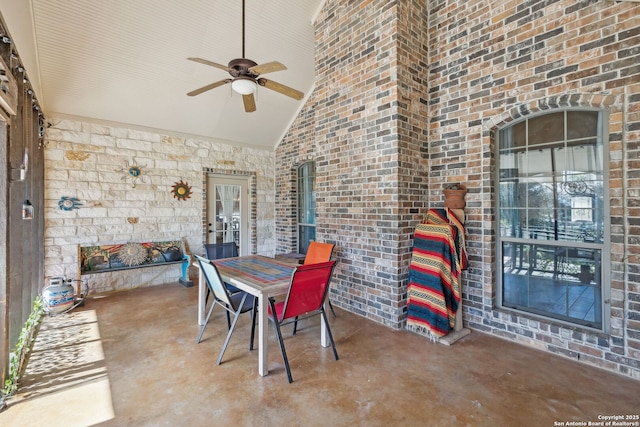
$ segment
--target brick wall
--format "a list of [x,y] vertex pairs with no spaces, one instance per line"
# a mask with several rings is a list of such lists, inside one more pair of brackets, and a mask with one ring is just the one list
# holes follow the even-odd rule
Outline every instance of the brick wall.
[[[470,267],[463,275],[464,322],[466,326],[640,379],[640,183],[640,64],[640,4],[632,1],[461,1],[433,0],[425,2],[348,1],[328,0],[316,22],[316,88],[277,150],[276,179],[278,252],[295,249],[295,167],[307,158],[317,161],[317,238],[337,243],[338,266],[331,297],[339,306],[393,327],[402,327],[405,318],[406,278],[411,229],[429,206],[442,207],[442,185],[463,180],[468,186],[466,220]],[[611,332],[602,334],[496,308],[496,270],[494,220],[494,135],[497,129],[527,114],[564,107],[597,107],[609,111],[609,182],[611,233]]]
[[[77,279],[78,265],[77,246],[183,239],[189,252],[203,254],[206,173],[251,176],[251,216],[252,222],[251,251],[267,255],[275,254],[274,221],[274,152],[267,150],[236,146],[224,143],[177,137],[157,133],[69,120],[52,119],[54,125],[47,130],[48,143],[45,150],[45,276],[64,276]],[[89,276],[91,292],[103,292],[173,282],[180,278],[180,267],[174,265],[94,274]],[[171,187],[181,179],[192,186],[192,196],[184,202],[173,197]],[[82,205],[79,210],[65,211],[59,209],[58,202],[62,196],[79,198]],[[127,166],[134,162],[142,167],[142,177],[133,189],[132,181],[125,179]]]
[[[331,299],[349,310],[396,328],[400,328],[406,309],[406,289],[399,285],[405,279],[410,253],[410,235],[426,204],[426,150],[426,103],[422,98],[426,92],[424,44],[425,18],[417,2],[389,2],[381,0],[369,2],[327,2],[316,25],[316,87],[305,107],[277,149],[276,196],[278,252],[289,252],[296,248],[295,187],[296,166],[310,159],[316,161],[317,240],[336,243],[336,254],[340,262],[336,270]],[[403,19],[399,19],[399,8],[403,9]],[[420,74],[421,78],[411,79],[413,74]],[[398,84],[403,75],[403,85]]]
[[[632,230],[637,223],[638,187],[638,147],[640,72],[640,4],[627,2],[597,1],[465,2],[431,1],[430,40],[430,114],[429,156],[431,164],[430,182],[434,188],[442,183],[460,178],[469,184],[467,223],[470,268],[464,277],[465,323],[472,328],[488,332],[640,379],[639,277],[633,273],[638,271],[638,241]],[[611,222],[611,305],[610,334],[601,334],[495,309],[496,279],[494,221],[494,134],[497,129],[523,116],[543,111],[569,107],[593,107],[609,111],[609,186]],[[430,202],[440,202],[440,194],[430,192]]]

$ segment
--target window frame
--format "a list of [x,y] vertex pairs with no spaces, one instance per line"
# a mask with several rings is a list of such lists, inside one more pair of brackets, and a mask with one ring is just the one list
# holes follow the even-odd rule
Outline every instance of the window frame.
[[[494,180],[495,196],[494,202],[495,212],[494,231],[496,238],[495,252],[496,284],[494,305],[497,309],[513,312],[549,322],[568,325],[606,333],[610,331],[611,262],[610,257],[611,252],[609,190],[610,183],[609,174],[609,114],[607,110],[592,108],[562,108],[530,115],[496,129],[494,142],[495,164]],[[551,240],[552,245],[563,248],[588,248],[601,251],[600,265],[601,269],[600,295],[601,319],[599,327],[587,325],[581,323],[552,316],[541,313],[531,309],[527,310],[504,304],[504,297],[503,276],[504,272],[503,243],[507,242],[519,244],[542,244],[549,241],[544,240],[511,236],[502,236],[500,227],[501,213],[500,193],[501,173],[500,163],[501,151],[501,143],[500,139],[502,132],[511,127],[547,114],[564,113],[565,136],[567,131],[567,122],[566,118],[569,111],[589,111],[598,113],[598,134],[595,138],[602,138],[602,175],[603,219],[602,242],[597,244],[579,242],[573,241]]]
[[[297,253],[305,254],[310,241],[315,240],[316,230],[316,174],[316,161],[308,161],[299,165],[296,172],[296,188],[297,192],[296,205],[296,221]],[[306,215],[301,215],[301,209],[304,209],[305,202],[312,204],[312,213],[310,216]],[[302,227],[310,231],[313,237],[306,241],[302,242]],[[311,195],[303,189],[312,188]],[[307,216],[307,221],[301,221],[301,218]],[[304,183],[304,180],[311,180],[311,182]],[[307,222],[310,218],[313,222]],[[308,197],[311,200],[304,200]]]

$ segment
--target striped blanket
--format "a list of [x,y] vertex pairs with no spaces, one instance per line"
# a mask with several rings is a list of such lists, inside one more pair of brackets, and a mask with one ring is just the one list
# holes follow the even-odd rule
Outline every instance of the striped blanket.
[[409,270],[408,293],[408,315],[407,328],[435,339],[444,336],[452,330],[455,324],[455,318],[460,300],[460,274],[462,269],[466,268],[467,260],[464,238],[464,227],[450,209],[430,209],[424,222],[416,226],[412,256]]
[[455,250],[460,269],[466,269],[468,264],[465,240],[465,232],[463,223],[459,220],[452,210],[448,208],[442,209],[430,209],[422,223],[431,224],[448,224],[454,227],[456,235],[455,244],[456,242]]

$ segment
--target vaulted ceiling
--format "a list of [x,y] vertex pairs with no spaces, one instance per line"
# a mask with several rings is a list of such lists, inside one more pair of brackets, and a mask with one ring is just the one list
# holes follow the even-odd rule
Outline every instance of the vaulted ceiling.
[[[227,84],[192,97],[185,94],[195,89],[230,77],[226,71],[191,61],[186,57],[198,57],[225,65],[231,60],[242,56],[242,2],[238,0],[24,0],[0,0],[0,10],[46,117],[76,118],[197,137],[272,148],[278,143],[304,102],[259,86],[255,99],[257,110],[251,113],[245,112],[242,98]],[[264,77],[296,89],[308,96],[314,84],[314,20],[325,0],[246,0],[245,25],[245,56],[259,64],[277,60],[286,66],[287,70],[270,73]]]

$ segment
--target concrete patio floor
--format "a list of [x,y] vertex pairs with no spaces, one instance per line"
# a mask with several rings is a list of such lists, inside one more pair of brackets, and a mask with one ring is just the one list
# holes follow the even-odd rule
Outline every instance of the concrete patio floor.
[[433,343],[421,336],[405,331],[396,331],[335,307],[338,317],[329,316],[340,359],[335,362],[331,350],[319,346],[319,317],[302,322],[298,334],[292,337],[290,325],[284,331],[294,382],[289,385],[272,327],[269,331],[269,376],[258,376],[258,352],[248,350],[250,315],[242,315],[221,365],[215,363],[226,334],[226,321],[222,312],[214,313],[200,344],[195,344],[199,329],[196,320],[197,286],[186,289],[177,283],[89,297],[84,306],[69,313],[44,319],[18,394],[10,400],[8,408],[0,414],[0,426],[10,426],[399,426],[555,426],[572,421],[599,422],[603,416],[640,414],[640,382],[474,331],[451,346]]

